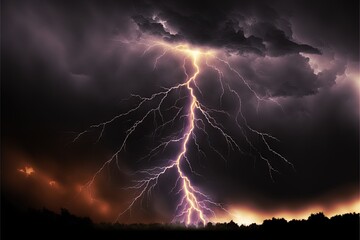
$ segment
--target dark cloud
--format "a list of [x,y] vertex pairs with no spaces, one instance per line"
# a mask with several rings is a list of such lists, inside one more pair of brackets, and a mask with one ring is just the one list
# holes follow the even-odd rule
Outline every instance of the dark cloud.
[[320,54],[319,50],[315,48],[305,44],[299,44],[292,41],[286,36],[285,32],[268,23],[256,23],[253,31],[257,33],[257,35],[262,36],[264,44],[266,44],[267,52],[270,56],[278,56],[295,53],[299,53],[301,52],[305,53]]
[[243,74],[247,79],[251,79],[252,83],[258,87],[258,91],[262,93],[263,96],[283,97],[287,97],[291,96],[296,97],[300,97],[317,94],[321,89],[329,87],[335,84],[336,77],[345,73],[346,63],[342,60],[338,60],[334,61],[321,71],[315,74],[309,63],[310,59],[301,55],[296,54],[286,55],[287,56],[275,57],[251,58],[242,58],[233,64],[241,65]]
[[336,84],[336,80],[337,76],[340,76],[344,74],[347,66],[344,60],[338,60],[334,62],[333,63],[328,69],[324,69],[324,70],[318,73],[318,78],[319,86],[326,87],[330,87]]
[[182,37],[177,34],[172,34],[166,31],[161,23],[156,22],[156,21],[149,18],[145,18],[144,16],[140,15],[136,15],[131,18],[136,22],[142,32],[147,33],[151,35],[159,37],[171,42],[177,41],[181,41]]
[[289,56],[278,58],[268,58],[257,61],[251,66],[255,76],[254,80],[258,82],[264,92],[266,89],[273,97],[280,96],[284,97],[289,96],[301,97],[308,95],[314,95],[320,86],[318,80],[318,76],[314,74],[307,61],[309,60],[299,55],[289,55]]
[[351,0],[347,1],[342,4],[335,0],[327,2],[326,6],[320,2],[308,1],[294,1],[289,8],[284,1],[280,1],[276,4],[283,15],[291,15],[291,22],[297,38],[319,48],[330,50],[352,61],[359,61],[359,2],[355,0]]
[[[261,55],[279,56],[288,54],[301,52],[305,53],[320,54],[318,49],[308,45],[296,43],[293,39],[291,35],[286,35],[284,31],[278,28],[275,24],[281,20],[273,8],[264,7],[265,11],[249,13],[245,10],[247,17],[238,12],[235,15],[232,8],[217,12],[207,8],[185,14],[181,12],[181,8],[176,10],[167,8],[160,4],[158,8],[153,12],[157,12],[156,18],[146,17],[142,15],[137,15],[133,17],[141,32],[160,37],[169,41],[186,41],[197,45],[201,45],[224,48],[232,52],[237,52],[241,54],[249,52]],[[246,30],[253,35],[245,36],[242,23],[256,19],[253,25],[248,25]],[[165,21],[168,25],[176,30],[176,34],[172,34],[165,30],[164,25],[159,21]],[[288,31],[291,31],[291,26],[288,22]],[[241,7],[241,5],[236,4],[232,7]],[[238,11],[238,8],[234,8]]]

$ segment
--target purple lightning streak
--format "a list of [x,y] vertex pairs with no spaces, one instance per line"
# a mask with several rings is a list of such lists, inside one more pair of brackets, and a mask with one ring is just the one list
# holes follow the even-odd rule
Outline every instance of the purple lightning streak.
[[[205,134],[208,147],[226,161],[225,156],[211,144],[211,140],[208,133],[207,128],[211,128],[220,133],[228,148],[228,152],[237,151],[244,153],[237,141],[227,132],[225,127],[214,117],[214,113],[221,114],[234,121],[247,143],[267,165],[271,179],[273,179],[273,173],[278,171],[271,165],[271,161],[260,152],[251,141],[248,134],[254,134],[260,137],[268,152],[288,164],[292,165],[285,157],[271,147],[269,140],[280,141],[270,134],[258,131],[250,126],[242,111],[242,101],[240,95],[224,80],[225,76],[223,69],[227,70],[234,74],[253,95],[259,102],[268,100],[280,105],[274,99],[260,96],[251,85],[229,62],[215,55],[214,51],[204,51],[198,48],[194,49],[186,44],[173,45],[165,42],[157,41],[146,41],[142,39],[137,43],[146,46],[142,56],[155,49],[160,48],[162,53],[154,59],[153,69],[156,70],[158,64],[168,53],[183,58],[183,68],[185,77],[185,81],[169,88],[164,88],[148,97],[132,94],[131,97],[139,100],[138,104],[126,112],[117,115],[102,123],[91,125],[89,129],[80,133],[74,138],[74,142],[85,134],[90,133],[91,129],[99,129],[98,142],[102,138],[106,127],[121,118],[126,117],[142,108],[148,103],[155,103],[150,109],[127,130],[123,141],[113,155],[105,162],[101,166],[83,187],[90,188],[105,168],[115,161],[119,169],[118,156],[125,149],[127,141],[140,125],[153,115],[155,128],[154,136],[165,127],[185,119],[183,127],[180,131],[161,140],[160,144],[152,148],[148,154],[139,160],[152,159],[173,144],[181,144],[176,156],[168,161],[163,165],[140,170],[133,174],[139,178],[134,180],[134,184],[124,189],[130,191],[134,191],[135,195],[125,209],[119,213],[115,221],[119,221],[121,216],[132,209],[137,202],[141,203],[145,197],[150,198],[152,192],[162,176],[173,171],[177,176],[175,183],[170,192],[179,195],[180,200],[176,208],[176,213],[173,221],[185,222],[187,225],[200,223],[205,224],[212,218],[216,217],[214,208],[218,208],[230,214],[220,203],[212,201],[210,197],[192,184],[190,177],[185,170],[189,170],[191,174],[201,176],[192,167],[188,154],[188,145],[194,144],[199,153],[206,156],[197,138],[196,132],[201,132]],[[233,116],[224,110],[211,108],[202,103],[197,96],[198,93],[203,97],[202,91],[197,83],[199,76],[204,70],[200,61],[208,68],[216,72],[221,89],[220,107],[225,93],[231,94],[237,99],[238,105],[237,115]],[[170,94],[183,89],[187,92],[187,96],[179,96],[171,107],[164,109],[164,103],[171,101]],[[170,120],[164,121],[163,112],[171,109],[177,110]],[[156,114],[161,117],[161,125],[156,124]],[[193,73],[189,73],[187,62],[190,62]],[[123,42],[123,44],[131,44],[135,42]],[[187,98],[189,103],[182,104]]]

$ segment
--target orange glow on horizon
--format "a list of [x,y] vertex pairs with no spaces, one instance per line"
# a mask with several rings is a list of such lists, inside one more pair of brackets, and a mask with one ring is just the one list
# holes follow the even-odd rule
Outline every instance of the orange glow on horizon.
[[91,189],[85,188],[79,184],[75,184],[75,191],[79,194],[80,198],[79,199],[81,203],[86,205],[92,209],[99,214],[105,216],[103,215],[108,215],[111,208],[111,205],[106,201],[97,197],[95,198],[94,196],[96,191],[93,186]]
[[[33,165],[31,159],[26,158],[27,161],[17,162],[12,158],[11,165],[6,172],[8,179],[10,175],[13,182],[21,184],[13,185],[18,192],[22,193],[21,197],[25,199],[40,200],[41,205],[56,212],[62,207],[69,209],[69,211],[78,216],[89,217],[95,222],[111,222],[117,214],[119,202],[115,201],[106,195],[98,196],[98,188],[94,184],[91,189],[85,188],[76,180],[73,182],[63,182],[52,174],[39,166]],[[340,214],[355,212],[359,213],[360,209],[360,197],[358,194],[349,196],[349,192],[356,193],[357,191],[353,188],[342,191],[337,191],[329,195],[325,195],[310,204],[303,203],[299,203],[297,208],[291,208],[291,202],[286,206],[269,210],[262,209],[254,205],[238,204],[228,205],[227,212],[216,212],[217,217],[206,219],[206,222],[228,222],[232,220],[238,224],[249,225],[253,223],[261,224],[265,219],[278,218],[283,218],[288,221],[294,219],[306,219],[312,214],[322,212],[328,217]],[[186,186],[189,198],[194,205],[190,213],[194,216],[198,213],[195,208],[197,208],[195,200],[192,195],[192,186],[186,182]],[[136,218],[133,222],[149,223],[153,222],[164,221],[163,219],[151,218],[144,220],[144,218]],[[25,181],[33,185],[24,184]],[[19,178],[19,174],[24,176]],[[343,200],[339,199],[342,195]],[[36,205],[32,207],[40,207]],[[122,223],[130,223],[126,221]],[[25,159],[23,157],[18,159]]]
[[360,208],[360,199],[358,196],[355,198],[344,202],[334,203],[330,205],[314,204],[297,210],[285,209],[286,208],[270,211],[264,211],[254,208],[242,206],[237,206],[231,207],[229,211],[232,214],[218,217],[211,220],[214,222],[228,222],[232,220],[239,225],[249,225],[253,223],[262,224],[264,220],[268,219],[277,218],[283,218],[288,221],[295,219],[301,220],[302,219],[306,219],[312,214],[322,212],[328,217],[332,217],[336,215],[355,212],[359,214]]

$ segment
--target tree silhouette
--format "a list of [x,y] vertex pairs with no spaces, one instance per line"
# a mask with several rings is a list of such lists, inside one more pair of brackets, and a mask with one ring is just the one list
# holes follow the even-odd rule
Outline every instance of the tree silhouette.
[[275,218],[264,220],[263,225],[252,224],[248,226],[241,225],[240,227],[233,221],[226,223],[207,223],[206,226],[186,226],[180,223],[176,224],[133,224],[129,225],[116,223],[116,224],[103,223],[95,224],[88,218],[78,217],[72,214],[66,209],[61,209],[59,214],[46,209],[21,211],[6,202],[2,201],[2,206],[1,239],[18,239],[22,238],[51,239],[61,238],[61,239],[78,237],[82,239],[88,237],[92,239],[121,239],[143,237],[150,238],[160,233],[164,236],[170,239],[183,239],[189,236],[194,237],[195,234],[202,239],[207,237],[223,239],[236,236],[236,239],[312,239],[316,238],[323,239],[329,238],[350,239],[359,239],[359,213],[351,213],[335,216],[329,219],[322,213],[311,214],[307,220],[292,220],[288,222],[284,218],[279,219]]

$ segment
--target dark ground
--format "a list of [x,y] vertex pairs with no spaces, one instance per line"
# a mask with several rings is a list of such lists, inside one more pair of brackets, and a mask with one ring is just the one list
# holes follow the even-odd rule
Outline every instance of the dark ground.
[[38,210],[32,209],[20,210],[2,198],[1,209],[1,239],[19,239],[23,238],[38,239],[61,239],[68,238],[73,239],[77,237],[82,239],[86,238],[95,239],[128,239],[147,238],[152,239],[157,236],[168,239],[183,239],[187,237],[196,237],[203,239],[207,237],[223,239],[313,239],[359,239],[359,213],[349,213],[328,218],[321,213],[312,214],[307,220],[293,220],[288,222],[284,219],[277,219],[265,220],[262,225],[239,226],[233,222],[216,224],[210,223],[204,227],[198,228],[179,225],[147,224],[135,224],[129,225],[117,224],[113,225],[104,223],[100,224],[93,223],[90,218],[83,218],[75,216],[65,209],[61,209],[59,214],[46,209]]

